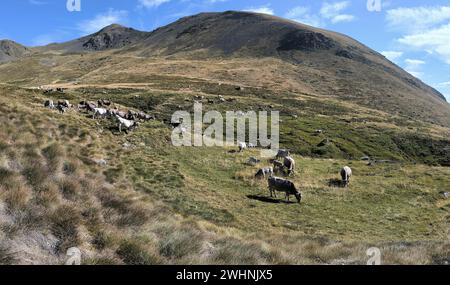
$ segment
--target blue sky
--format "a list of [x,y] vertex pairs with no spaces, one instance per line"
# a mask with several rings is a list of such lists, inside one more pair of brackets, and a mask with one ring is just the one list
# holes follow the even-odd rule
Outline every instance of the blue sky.
[[450,1],[446,0],[266,0],[93,0],[80,0],[81,11],[67,11],[67,0],[17,0],[13,1],[2,1],[0,12],[0,39],[7,38],[31,46],[66,41],[94,32],[111,23],[118,23],[138,29],[148,31],[176,20],[181,17],[207,11],[245,10],[266,13],[287,18],[311,25],[347,34],[368,46],[384,54],[394,62],[425,82],[442,92],[450,103]]

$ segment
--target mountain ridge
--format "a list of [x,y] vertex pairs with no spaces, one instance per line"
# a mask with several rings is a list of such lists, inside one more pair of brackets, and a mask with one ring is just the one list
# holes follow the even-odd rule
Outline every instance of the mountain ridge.
[[[348,36],[269,15],[247,12],[228,11],[221,13],[202,13],[182,18],[172,23],[149,32],[140,31],[115,24],[110,25],[93,34],[67,42],[32,49],[37,55],[54,54],[64,55],[89,53],[112,59],[117,56],[142,59],[125,68],[128,75],[135,74],[136,78],[142,77],[142,73],[137,71],[149,61],[158,58],[209,61],[215,61],[241,59],[257,60],[267,58],[273,58],[282,62],[278,70],[269,72],[283,73],[284,69],[289,68],[292,72],[282,75],[276,80],[269,75],[264,80],[269,83],[277,81],[294,82],[297,87],[293,92],[311,92],[316,96],[330,96],[354,102],[367,107],[428,121],[437,122],[444,125],[450,125],[450,106],[442,94],[405,71],[382,55]],[[108,61],[103,61],[102,66],[106,77],[115,71],[108,66]],[[258,74],[248,71],[246,75],[257,78]],[[248,85],[259,84],[252,80]],[[58,79],[55,74],[53,81]]]
[[20,58],[28,54],[29,54],[30,50],[26,47],[22,45],[11,40],[0,40],[0,63],[5,62],[12,61]]

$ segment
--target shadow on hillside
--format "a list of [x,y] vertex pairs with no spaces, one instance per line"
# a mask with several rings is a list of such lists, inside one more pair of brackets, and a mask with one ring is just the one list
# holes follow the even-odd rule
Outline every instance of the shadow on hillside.
[[334,178],[333,178],[329,180],[328,185],[330,187],[335,187],[342,188],[343,186],[343,184],[341,180]]
[[[278,204],[282,203],[287,204],[293,204],[296,202],[290,201],[286,201],[283,199],[277,199],[269,197],[254,195],[247,195],[247,198],[254,200],[260,201],[261,202]],[[283,197],[284,199],[284,196]]]

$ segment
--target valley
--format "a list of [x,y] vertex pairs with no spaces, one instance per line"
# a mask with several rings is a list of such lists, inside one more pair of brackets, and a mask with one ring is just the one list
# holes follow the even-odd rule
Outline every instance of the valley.
[[[131,40],[124,42],[126,28],[114,25],[99,32],[119,36],[117,41],[99,42],[99,34],[72,42],[31,49],[31,54],[0,64],[0,259],[3,264],[64,264],[66,249],[75,246],[83,251],[83,264],[367,264],[366,249],[375,246],[381,249],[383,264],[445,264],[449,262],[450,200],[443,195],[450,190],[450,106],[437,91],[409,75],[368,48],[342,35],[298,25],[270,16],[249,13],[227,12],[189,17],[150,33],[131,31]],[[264,157],[256,167],[246,164],[249,157],[259,157],[259,148],[237,153],[237,147],[173,147],[170,139],[172,130],[168,122],[175,110],[191,111],[199,97],[205,112],[280,110],[280,143],[282,148],[290,149],[298,169],[291,179],[303,193],[301,205],[270,197],[266,181],[254,178],[257,169],[271,165]],[[140,110],[156,117],[132,131],[121,134],[108,118],[93,120],[91,114],[72,108],[63,114],[44,107],[44,100],[68,100],[75,105],[82,101],[110,100],[117,108]],[[283,49],[255,41],[230,47],[205,30],[221,31],[224,22],[232,26],[246,25],[261,34],[260,39],[269,39],[280,31],[294,34],[294,42],[282,41]],[[349,165],[354,172],[350,188],[337,187],[343,165]],[[85,42],[95,43],[96,49],[80,50]],[[265,25],[277,27],[267,35],[263,33]],[[314,46],[303,46],[305,36]],[[62,87],[64,92],[43,92]],[[204,48],[195,47],[201,40]]]

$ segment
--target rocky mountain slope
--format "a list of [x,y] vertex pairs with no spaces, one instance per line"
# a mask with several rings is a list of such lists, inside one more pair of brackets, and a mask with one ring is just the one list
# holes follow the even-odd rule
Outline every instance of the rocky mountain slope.
[[[42,63],[42,58],[57,52],[66,58],[52,67],[59,72],[54,72],[50,69],[39,68],[40,73],[49,73],[45,77],[54,82],[61,78],[73,81],[115,81],[119,72],[126,73],[128,78],[133,78],[130,83],[136,83],[136,78],[143,78],[146,73],[180,74],[218,81],[237,82],[244,85],[255,86],[269,86],[273,89],[325,97],[331,97],[389,113],[445,126],[450,126],[450,107],[443,95],[388,60],[383,56],[351,38],[341,34],[311,27],[273,16],[253,13],[228,11],[223,13],[205,13],[183,18],[173,23],[148,33],[117,25],[111,25],[94,34],[66,43],[50,45],[36,49],[36,60]],[[88,52],[94,55],[84,66],[87,70],[80,70],[79,60],[71,62],[68,55]],[[0,76],[1,81],[24,81],[23,73],[8,72]],[[3,68],[22,70],[18,65],[26,63],[19,62]],[[164,64],[154,65],[155,59],[160,59]],[[277,62],[269,65],[262,63],[269,60]],[[242,66],[234,66],[236,61],[242,62]],[[32,68],[33,62],[27,62],[27,67]],[[63,75],[64,70],[70,70],[67,75]],[[80,78],[77,71],[85,76]]]
[[[450,125],[449,106],[438,93],[367,47],[343,35],[313,28],[271,16],[238,12],[198,14],[148,33],[113,25],[95,34],[65,43],[33,48],[27,56],[17,53],[13,60],[0,64],[0,257],[0,264],[64,264],[67,260],[67,249],[77,247],[81,250],[84,264],[366,264],[368,247],[381,248],[383,264],[445,264],[449,263],[450,188]],[[266,180],[254,178],[258,169],[273,164],[261,155],[259,148],[251,148],[239,153],[236,147],[174,147],[171,142],[172,127],[167,123],[177,110],[193,111],[194,102],[200,101],[205,112],[280,110],[280,146],[290,150],[296,162],[296,173],[288,178],[302,191],[303,199],[300,205],[269,196]],[[126,133],[120,132],[116,121],[106,118],[93,118],[92,113],[77,107],[81,101],[111,101],[110,109],[141,111],[155,118]],[[46,100],[68,100],[75,106],[63,114],[43,105]],[[353,173],[350,188],[341,188],[339,171],[345,165],[351,166]],[[262,160],[256,165],[248,165],[250,156]]]
[[360,43],[344,35],[311,27],[269,15],[231,11],[223,13],[205,13],[181,19],[174,23],[156,30],[142,43],[138,45],[142,51],[141,54],[147,56],[167,55],[180,57],[191,56],[202,58],[223,57],[277,58],[295,66],[300,74],[285,79],[303,81],[306,89],[315,90],[318,95],[335,95],[343,99],[355,101],[373,108],[395,112],[401,110],[411,117],[422,114],[432,114],[436,121],[450,125],[450,107],[445,101],[445,97],[436,90],[420,81],[391,62],[383,56]]
[[57,50],[74,53],[74,52],[101,51],[112,49],[117,49],[130,46],[145,39],[148,33],[129,28],[117,24],[113,24],[104,28],[98,32],[75,40],[60,44],[53,44],[43,48],[42,51]]
[[1,40],[0,43],[0,63],[6,62],[10,61],[15,60],[24,56],[30,52],[28,48],[17,43],[9,40]]

